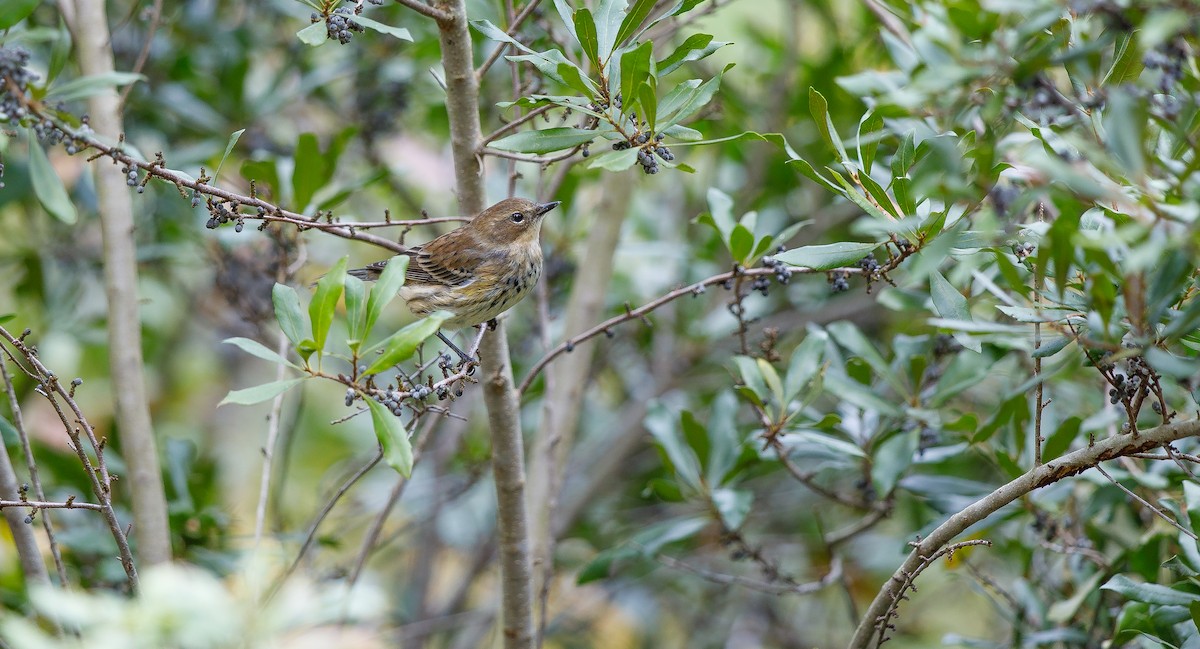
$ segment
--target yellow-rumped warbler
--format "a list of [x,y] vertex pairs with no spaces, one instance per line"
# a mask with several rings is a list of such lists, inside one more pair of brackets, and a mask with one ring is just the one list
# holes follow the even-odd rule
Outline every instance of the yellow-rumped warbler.
[[[543,258],[539,239],[542,217],[561,203],[557,201],[541,204],[520,198],[507,198],[489,207],[462,226],[403,253],[411,258],[404,285],[398,293],[414,314],[422,317],[439,310],[449,311],[454,316],[443,323],[444,330],[478,325],[493,319],[516,304],[533,289],[541,275]],[[383,260],[348,273],[367,281],[377,279],[389,260]],[[466,355],[439,331],[438,336],[465,359]]]

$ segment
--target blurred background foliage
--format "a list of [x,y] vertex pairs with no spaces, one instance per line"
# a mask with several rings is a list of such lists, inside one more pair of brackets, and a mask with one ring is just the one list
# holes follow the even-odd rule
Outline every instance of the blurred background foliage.
[[[867,604],[919,535],[1036,464],[1109,435],[1196,413],[1198,158],[1197,6],[1188,0],[968,1],[704,0],[683,16],[666,43],[700,32],[734,44],[672,73],[658,87],[726,72],[718,95],[688,125],[712,140],[748,131],[783,133],[791,149],[749,138],[674,151],[695,172],[611,172],[572,162],[553,198],[565,202],[544,224],[545,293],[518,306],[508,321],[517,380],[565,333],[560,319],[597,220],[624,216],[604,317],[731,268],[734,243],[711,225],[755,211],[759,236],[801,223],[779,260],[811,268],[815,244],[874,243],[826,266],[855,272],[816,273],[687,297],[598,339],[559,504],[564,510],[546,631],[546,647],[830,647],[845,644]],[[192,173],[217,166],[232,132],[245,129],[216,183],[247,192],[252,177],[263,196],[297,210],[329,209],[345,220],[454,215],[455,204],[436,26],[397,4],[368,8],[373,20],[409,29],[412,43],[368,31],[345,45],[300,43],[311,9],[293,0],[165,2],[146,63],[124,106],[128,141]],[[994,546],[962,550],[926,572],[894,622],[895,647],[1199,647],[1200,560],[1191,526],[1200,498],[1190,463],[1160,457],[1110,462],[1111,481],[1093,472],[1049,486],[1005,508],[969,534]],[[146,372],[163,460],[176,556],[211,573],[164,576],[163,591],[242,583],[252,534],[267,406],[215,406],[229,390],[273,380],[274,368],[220,341],[231,336],[276,340],[270,290],[282,264],[303,260],[295,285],[306,286],[347,253],[357,266],[384,256],[380,250],[310,233],[202,228],[210,216],[171,189],[151,183],[136,200]],[[375,630],[353,646],[471,647],[495,643],[494,493],[487,477],[490,441],[477,390],[469,389],[433,434],[365,569],[362,587],[380,598],[361,617]],[[123,473],[108,391],[98,227],[88,162],[54,148],[49,158],[81,215],[70,227],[49,217],[32,193],[23,134],[5,132],[0,216],[0,315],[13,312],[59,376],[84,378],[78,399],[94,425],[113,440],[110,467]],[[268,517],[274,571],[294,558],[318,509],[376,450],[365,416],[330,425],[347,414],[341,388],[311,382],[285,399],[283,440]],[[340,588],[355,570],[363,537],[388,504],[397,476],[380,465],[366,474],[326,518],[292,582]],[[54,515],[72,581],[95,590],[119,589],[123,575],[103,523],[86,511]],[[20,375],[15,386],[51,500],[88,490],[47,406]],[[43,3],[3,41],[28,48],[45,78],[69,40],[52,3]],[[132,69],[150,30],[149,2],[109,2],[118,70]],[[515,96],[509,66],[495,65],[481,81],[484,133],[513,116],[495,105],[556,86],[539,77]],[[561,169],[488,159],[489,199],[505,197],[513,173],[518,195],[536,196]],[[12,613],[53,612],[64,602],[29,600],[11,546],[2,545],[0,598]],[[521,32],[539,50],[572,43],[548,0]],[[523,398],[524,425],[538,428],[544,387],[536,380]],[[203,617],[235,606],[236,589],[190,611],[158,614]],[[469,2],[469,15],[503,25],[501,2]],[[397,328],[412,318],[398,305],[383,315],[382,328]],[[423,241],[446,229],[428,225],[405,233],[407,243]],[[475,31],[478,63],[496,46]],[[317,167],[317,183],[293,183],[293,173]],[[1038,375],[1045,378],[1044,408],[1033,397]],[[138,610],[154,619],[148,587]]]

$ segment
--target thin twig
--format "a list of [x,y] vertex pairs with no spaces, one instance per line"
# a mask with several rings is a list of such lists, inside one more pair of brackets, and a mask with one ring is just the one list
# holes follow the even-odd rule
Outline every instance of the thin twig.
[[99,504],[70,500],[62,502],[49,501],[19,500],[6,500],[0,499],[0,509],[26,507],[34,510],[49,509],[78,509],[98,511],[103,511],[104,507]]
[[1114,485],[1129,496],[1149,509],[1156,515],[1194,540],[1200,540],[1195,533],[1181,525],[1166,513],[1114,479],[1101,465],[1097,464],[1094,468]]
[[[368,558],[375,547],[384,525],[392,510],[402,496],[410,480],[400,475],[386,503],[364,537],[359,553],[347,583],[347,590],[352,589],[358,580]],[[432,431],[441,420],[441,416],[433,416],[425,423],[412,444],[413,460],[414,467],[421,456],[425,445]]]
[[368,472],[384,457],[380,448],[373,457],[344,481],[319,511],[310,524],[300,549],[292,563],[278,578],[277,584],[281,585],[296,570],[314,541],[320,525],[342,497]]
[[[635,309],[628,309],[625,313],[611,318],[577,335],[573,336],[546,354],[534,364],[519,386],[518,392],[523,395],[538,374],[551,362],[560,355],[574,350],[577,345],[609,331],[614,327],[629,321],[643,318],[651,312],[674,300],[690,295],[701,295],[707,287],[733,280],[739,273],[734,271],[728,271],[671,291]],[[804,267],[790,267],[793,273],[811,273],[844,272],[850,274],[862,273],[862,268],[844,268],[833,271],[816,270]],[[739,274],[749,276],[773,276],[776,271],[772,268],[759,267],[742,269]]]
[[[271,409],[268,415],[267,439],[262,450],[263,454],[263,463],[261,473],[259,495],[256,510],[254,546],[258,547],[261,542],[265,525],[266,514],[270,493],[270,482],[276,446],[281,428],[281,416],[284,393],[280,393],[273,399]],[[286,355],[289,341],[287,337],[280,333],[276,353],[282,357]],[[282,381],[286,375],[286,365],[281,362],[277,364],[275,382]]]
[[[506,48],[511,46],[507,43],[501,43],[495,48],[484,62],[474,72],[477,83],[483,76],[498,59]],[[531,0],[516,17],[508,28],[507,33],[511,36],[515,37],[516,32],[538,5],[541,0]]]
[[770,583],[737,575],[722,573],[698,567],[664,554],[655,555],[655,560],[669,568],[686,571],[718,584],[738,586],[775,595],[808,595],[819,591],[840,580],[842,572],[841,558],[834,557],[828,573],[816,581],[797,584]]
[[[102,507],[101,512],[117,545],[122,566],[125,570],[130,589],[136,591],[138,587],[138,576],[126,533],[113,508],[111,499],[113,477],[109,474],[103,451],[105,444],[98,440],[94,430],[71,395],[64,389],[57,376],[42,363],[34,351],[20,339],[0,325],[0,336],[21,354],[30,367],[26,368],[16,364],[39,384],[39,391],[50,403],[68,435],[70,446],[80,460],[94,494]],[[85,434],[96,456],[96,463],[92,462],[81,442],[80,432]],[[74,417],[74,422],[65,412],[58,398],[63,400]],[[0,346],[11,359],[16,360],[12,353]]]
[[[160,23],[163,0],[153,0],[148,23],[147,32],[143,45],[134,64],[129,71],[134,74],[140,74],[144,68],[152,46],[153,40]],[[120,104],[123,108],[132,89],[136,85],[136,81],[127,85],[122,91],[119,98]]]
[[[41,482],[37,465],[32,450],[27,431],[24,424],[23,416],[12,382],[5,359],[0,358],[0,377],[2,377],[13,418],[13,425],[17,432],[33,492],[38,499],[45,502],[46,498]],[[60,585],[66,586],[67,582],[66,573],[54,528],[49,516],[45,515],[40,518],[48,539],[51,553]]]

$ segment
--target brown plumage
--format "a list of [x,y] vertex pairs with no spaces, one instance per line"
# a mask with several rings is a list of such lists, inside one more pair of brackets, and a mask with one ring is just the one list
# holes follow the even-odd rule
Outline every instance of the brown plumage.
[[[542,216],[560,204],[556,202],[540,204],[521,198],[507,198],[489,207],[462,226],[404,253],[411,258],[406,274],[406,281],[399,293],[415,315],[424,316],[440,309],[455,315],[442,325],[446,330],[482,324],[496,317],[523,299],[536,284],[541,274],[543,258],[539,239]],[[389,260],[384,260],[348,273],[364,280],[376,280]]]

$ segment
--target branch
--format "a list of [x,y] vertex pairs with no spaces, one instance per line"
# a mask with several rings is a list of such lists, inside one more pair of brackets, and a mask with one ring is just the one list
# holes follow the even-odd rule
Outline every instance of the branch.
[[780,584],[761,581],[737,575],[716,572],[694,566],[667,555],[660,554],[655,556],[655,560],[670,568],[686,571],[718,584],[738,586],[774,595],[806,595],[818,592],[841,579],[842,569],[840,558],[834,557],[829,572],[817,581],[793,584],[787,583]]
[[[497,527],[501,568],[501,605],[502,633],[506,649],[531,649],[533,634],[532,601],[532,573],[525,496],[525,475],[519,399],[515,390],[505,325],[502,320],[492,335],[485,336],[480,349],[483,391],[492,439],[493,474],[497,492]],[[446,86],[446,104],[449,121],[459,207],[465,213],[478,213],[485,207],[485,197],[481,161],[477,153],[482,137],[479,114],[478,80],[473,67],[473,53],[465,0],[439,0],[437,7],[448,14],[451,20],[439,21],[439,35]]]
[[73,501],[73,497],[63,502],[23,500],[0,500],[0,509],[20,508],[25,507],[33,510],[50,509],[82,509],[98,511],[103,511],[103,506],[99,504]]
[[[109,366],[117,426],[121,432],[122,452],[129,469],[129,489],[138,541],[139,559],[146,565],[165,563],[172,559],[171,539],[163,481],[145,381],[138,289],[137,251],[134,236],[134,208],[126,177],[116,166],[100,165],[95,171],[97,202],[103,243],[102,252],[107,315]],[[105,3],[88,0],[75,0],[72,25],[80,68],[84,76],[100,76],[114,71]],[[114,88],[106,88],[88,97],[90,125],[99,136],[117,138],[123,129],[119,97]]]
[[[77,383],[72,384],[71,393],[64,389],[57,376],[42,363],[33,349],[26,345],[23,339],[29,332],[28,328],[18,339],[0,325],[0,337],[7,341],[22,357],[29,367],[16,364],[38,384],[38,392],[48,400],[65,429],[70,441],[69,445],[79,458],[95,496],[102,507],[101,511],[117,545],[121,562],[132,590],[137,591],[138,577],[126,533],[113,508],[111,499],[112,483],[116,480],[108,471],[103,451],[106,443],[96,438],[94,429],[83,414],[73,396],[74,388]],[[80,432],[85,434],[96,456],[96,463],[92,462],[81,442]],[[57,398],[63,399],[74,417],[74,422],[69,418]],[[4,347],[0,346],[15,363],[17,358]]]
[[[42,559],[31,519],[22,515],[20,511],[14,509],[3,512],[12,536],[13,544],[16,549],[22,572],[27,582],[33,584],[49,584],[49,579],[45,564]],[[8,496],[19,494],[23,497],[27,493],[28,485],[20,486],[12,463],[6,449],[0,453],[0,494]],[[13,501],[0,500],[0,510],[12,506]],[[26,504],[21,501],[14,501],[19,504]],[[5,362],[0,358],[0,366]]]
[[[45,501],[46,499],[35,460],[33,456],[28,434],[24,425],[24,419],[8,369],[6,360],[0,356],[0,379],[2,379],[12,415],[12,422],[17,434],[34,494],[38,500]],[[49,516],[42,516],[41,521],[46,534],[60,585],[67,584],[66,573],[57,539]]]
[[1142,453],[1184,438],[1200,436],[1200,420],[1191,420],[1160,426],[1134,434],[1116,435],[1037,467],[999,488],[952,516],[918,544],[879,592],[859,623],[850,645],[851,649],[866,649],[878,634],[886,616],[907,587],[907,576],[916,572],[927,559],[939,551],[954,538],[1009,503],[1038,489],[1082,472],[1110,459]]
[[[498,59],[501,55],[509,46],[506,42],[496,46],[486,60],[475,70],[474,74],[477,84],[490,68]],[[531,0],[515,18],[512,23],[508,28],[507,33],[511,36],[515,37],[515,33],[538,5],[541,0]]]
[[412,10],[436,21],[440,24],[451,21],[453,17],[450,13],[442,9],[427,4],[421,0],[396,0],[397,3]]
[[[776,271],[767,267],[734,270],[714,276],[674,290],[635,309],[630,309],[627,304],[625,313],[611,318],[567,340],[549,352],[536,362],[522,381],[518,389],[519,394],[524,394],[538,374],[551,362],[561,354],[572,352],[577,345],[602,334],[611,336],[611,329],[616,326],[635,319],[644,319],[646,315],[672,301],[688,295],[699,295],[704,293],[707,287],[732,281],[739,277],[774,276]],[[819,270],[803,267],[789,267],[793,273],[814,273],[841,272],[851,274],[862,274],[862,268],[845,268],[829,271]]]

